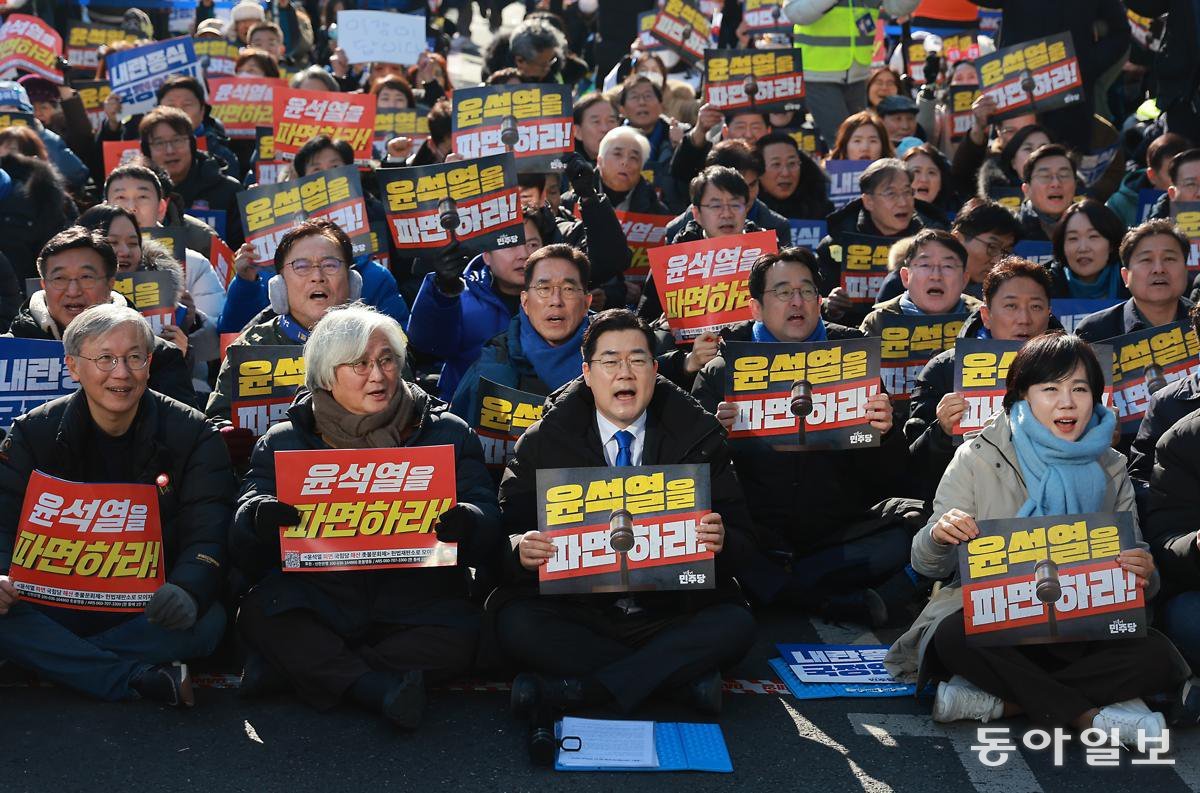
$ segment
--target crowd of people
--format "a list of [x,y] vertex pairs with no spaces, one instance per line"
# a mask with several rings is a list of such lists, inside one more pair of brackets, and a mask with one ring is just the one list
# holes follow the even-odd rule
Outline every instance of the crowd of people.
[[[562,714],[612,707],[627,714],[655,695],[719,714],[722,675],[752,647],[757,609],[775,609],[903,632],[886,659],[898,679],[937,683],[932,718],[987,720],[1024,714],[1041,724],[1116,732],[1126,745],[1195,714],[1191,670],[1200,670],[1200,526],[1195,519],[1200,456],[1186,444],[1200,432],[1200,374],[1173,378],[1152,395],[1141,424],[1118,426],[1094,343],[1176,322],[1200,330],[1194,241],[1176,223],[1178,209],[1200,201],[1200,4],[1192,0],[980,0],[785,0],[788,32],[754,33],[738,0],[714,2],[713,47],[801,52],[806,90],[803,111],[719,110],[704,99],[702,67],[673,48],[648,45],[636,22],[654,0],[528,1],[521,24],[502,33],[503,0],[408,3],[428,15],[429,48],[413,63],[352,63],[337,41],[337,11],[355,8],[353,0],[240,0],[229,13],[200,0],[190,34],[237,46],[236,77],[286,77],[294,88],[370,95],[379,110],[419,108],[429,124],[425,141],[393,136],[361,175],[368,217],[386,222],[380,173],[463,159],[452,147],[450,57],[480,51],[469,30],[476,4],[495,34],[482,56],[485,84],[565,84],[573,94],[574,153],[563,172],[518,174],[523,243],[476,253],[457,242],[415,256],[384,239],[380,255],[360,254],[334,220],[306,219],[283,234],[265,268],[249,238],[237,197],[257,183],[258,141],[226,135],[201,79],[174,76],[158,87],[153,110],[130,116],[113,92],[92,127],[77,90],[32,73],[0,84],[0,110],[33,115],[33,123],[0,131],[0,322],[11,338],[60,340],[76,390],[16,417],[0,449],[0,675],[29,675],[103,699],[194,704],[188,663],[214,657],[239,671],[245,696],[287,690],[320,710],[353,702],[411,730],[422,721],[427,685],[496,669],[513,676],[512,712],[538,730]],[[954,386],[954,349],[932,356],[903,405],[881,388],[862,407],[879,445],[856,450],[753,450],[727,440],[739,411],[727,390],[727,345],[878,338],[896,316],[965,315],[958,338],[1022,342],[1008,373],[1002,409],[959,445],[953,436],[968,406]],[[978,520],[1128,512],[1137,542],[1117,559],[1144,592],[1155,623],[1144,638],[984,648],[966,640],[957,547],[979,536]],[[557,551],[537,520],[537,473],[550,469],[706,464],[712,507],[697,522],[696,541],[716,554],[714,588],[684,592],[549,595],[538,591],[538,571]],[[437,540],[458,545],[457,565],[403,570],[285,573],[279,537],[302,517],[278,492],[277,452],[452,446],[456,504],[435,521]],[[27,603],[9,572],[29,480],[35,471],[74,482],[156,485],[166,581],[136,615]],[[772,231],[778,250],[758,257],[744,277],[750,316],[677,345],[661,283],[634,274],[626,213],[664,217],[666,245]],[[972,59],[950,59],[934,30],[981,30],[981,4],[998,10],[998,31],[973,37],[980,53],[1070,32],[1083,85],[1079,101],[1014,117],[981,92],[956,127],[953,89],[981,84]],[[230,348],[302,345],[303,381],[284,417],[261,436],[234,420]],[[475,431],[484,379],[545,399],[542,417],[522,434],[497,484]],[[99,51],[98,79],[109,55],[169,34],[167,12],[89,4],[88,19],[130,34]],[[175,321],[156,334],[116,287],[120,276],[160,270],[174,287]],[[865,237],[887,245],[891,267],[865,300],[845,287],[846,247]],[[282,182],[356,163],[347,142],[317,134],[283,168]],[[861,162],[855,194],[835,203],[830,178],[840,160]],[[1103,301],[1104,308],[1066,324],[1051,305],[1058,299]],[[106,167],[105,142],[137,141],[133,159]],[[823,236],[794,245],[794,222],[824,221]],[[214,236],[233,254],[227,284],[213,265]],[[43,16],[64,31],[80,8],[64,3]],[[226,218],[221,234],[202,218],[215,209]],[[152,236],[177,229],[176,252]]]

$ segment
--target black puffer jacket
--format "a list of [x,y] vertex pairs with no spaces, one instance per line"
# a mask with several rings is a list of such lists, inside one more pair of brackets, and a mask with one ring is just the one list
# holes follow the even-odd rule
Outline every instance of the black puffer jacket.
[[60,175],[50,164],[39,159],[18,154],[9,154],[0,159],[0,167],[12,180],[10,193],[0,200],[0,252],[7,256],[21,284],[28,278],[38,278],[36,267],[37,256],[44,244],[54,235],[68,226],[75,214],[68,214],[66,188]]
[[236,196],[243,188],[239,181],[224,174],[220,160],[202,151],[196,151],[193,155],[193,163],[186,176],[174,188],[182,200],[185,208],[191,208],[198,203],[206,205],[208,209],[225,211],[227,226],[225,239],[231,249],[236,250],[244,240],[242,226]]
[[1197,530],[1200,524],[1200,411],[1193,411],[1165,432],[1157,443],[1144,532],[1145,539],[1150,545],[1161,573],[1164,591],[1169,594],[1200,589],[1200,549],[1197,545]]
[[[157,485],[167,581],[186,589],[196,600],[201,614],[215,602],[223,579],[226,556],[226,530],[231,519],[236,484],[226,448],[218,433],[197,410],[148,389],[141,399],[132,428],[134,483]],[[75,482],[111,482],[111,470],[88,470],[86,446],[95,430],[83,391],[41,405],[18,419],[0,448],[0,571],[8,572],[16,529],[29,477],[34,470]],[[165,473],[167,485],[160,484]]]

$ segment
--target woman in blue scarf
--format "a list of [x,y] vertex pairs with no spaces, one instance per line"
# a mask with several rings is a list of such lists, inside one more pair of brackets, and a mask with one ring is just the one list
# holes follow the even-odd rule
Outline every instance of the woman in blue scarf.
[[[1089,344],[1074,336],[1051,332],[1026,342],[1009,369],[1003,412],[960,447],[939,485],[930,522],[914,539],[911,564],[920,575],[953,581],[933,597],[911,629],[890,649],[885,664],[899,678],[940,679],[932,716],[942,722],[966,719],[985,721],[1023,713],[1042,724],[1117,732],[1121,743],[1133,744],[1140,734],[1152,739],[1165,731],[1164,717],[1148,708],[1140,698],[1181,686],[1190,673],[1178,651],[1162,634],[1148,629],[1145,637],[1014,645],[979,646],[966,640],[959,566],[959,546],[981,536],[977,521],[1036,516],[1081,516],[1090,513],[1129,513],[1136,546],[1119,552],[1114,559],[1148,601],[1158,589],[1158,573],[1138,528],[1134,494],[1122,455],[1110,449],[1116,424],[1114,414],[1101,403],[1105,379]],[[1003,590],[1038,623],[1049,620],[1031,588],[1024,592],[1010,588]],[[1047,556],[1047,544],[1034,533],[1032,562]],[[1023,576],[1011,568],[999,580],[1006,584],[1031,579],[1022,564]],[[1049,548],[1064,566],[1063,545],[1049,532]],[[998,554],[1008,565],[1018,564],[1011,542]],[[1068,591],[1066,576],[1079,570],[1063,567],[1063,591]],[[1062,611],[1068,600],[1059,599],[1057,608]]]
[[1126,227],[1112,211],[1098,201],[1089,198],[1070,206],[1061,217],[1053,232],[1051,241],[1054,259],[1050,267],[1053,286],[1052,299],[1066,298],[1097,301],[1096,311],[1129,298],[1129,292],[1121,278],[1120,245]]

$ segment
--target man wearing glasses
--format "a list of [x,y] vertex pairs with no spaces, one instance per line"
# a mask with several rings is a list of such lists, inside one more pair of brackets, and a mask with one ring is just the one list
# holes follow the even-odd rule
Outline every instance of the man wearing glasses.
[[982,306],[981,300],[962,293],[967,283],[966,263],[968,256],[966,249],[960,241],[949,232],[937,229],[924,229],[913,238],[899,272],[905,292],[876,306],[864,320],[861,327],[867,336],[881,336],[884,314],[930,315],[974,312]]
[[[494,615],[499,648],[514,668],[525,670],[512,684],[513,715],[547,726],[562,713],[612,704],[628,713],[654,694],[664,695],[712,715],[721,709],[720,671],[739,661],[752,643],[755,625],[735,580],[742,555],[749,553],[749,518],[721,428],[715,419],[657,373],[650,328],[627,309],[612,309],[597,314],[572,354],[582,362],[583,376],[552,396],[552,408],[522,435],[500,485],[500,501],[505,527],[513,543],[514,579],[489,597],[487,609]],[[699,518],[696,539],[716,554],[717,586],[713,589],[676,592],[592,594],[584,597],[539,595],[536,574],[555,552],[547,534],[536,531],[536,476],[538,469],[706,463],[710,474],[712,511]]]
[[224,173],[221,161],[205,152],[198,150],[192,121],[186,113],[173,107],[160,106],[146,114],[138,126],[141,151],[168,175],[185,208],[220,210],[226,212],[227,230],[225,241],[235,250],[244,242],[236,196],[242,187],[236,179]]
[[[45,680],[105,701],[145,698],[175,707],[192,705],[191,683],[184,660],[210,656],[223,636],[226,613],[217,599],[223,577],[227,531],[236,484],[225,449],[218,436],[197,411],[150,389],[157,342],[147,321],[131,308],[104,304],[85,309],[69,324],[63,339],[68,370],[81,390],[51,401],[16,419],[0,450],[0,664],[11,663]],[[153,593],[143,611],[76,610],[26,602],[19,595],[9,571],[14,556],[30,543],[16,539],[26,488],[34,470],[73,482],[142,484],[157,487],[164,584]],[[67,244],[63,236],[83,233],[73,228],[53,239],[48,247]]]
[[[898,477],[892,474],[906,470],[906,449],[902,433],[893,428],[893,410],[887,395],[881,392],[867,400],[866,414],[883,438],[878,448],[843,451],[732,451],[732,458],[745,492],[762,551],[748,556],[738,578],[757,602],[784,604],[801,611],[878,627],[888,620],[888,602],[900,603],[916,592],[902,570],[908,559],[911,531],[904,521],[875,507],[897,493]],[[760,257],[749,272],[748,283],[753,321],[733,325],[721,333],[726,340],[760,342],[813,342],[863,337],[862,331],[823,321],[816,259],[808,249],[796,247]],[[729,431],[737,416],[737,406],[725,400],[727,362],[721,354],[700,369],[691,393]]]
[[[92,306],[108,304],[125,307],[126,301],[113,287],[118,265],[115,252],[103,236],[75,225],[52,237],[41,250],[36,263],[43,289],[33,293],[14,319],[6,335],[18,338],[41,339],[62,339],[66,330],[79,315]],[[148,373],[150,388],[190,406],[198,405],[198,400],[183,353],[172,343],[156,336]]]
[[1023,240],[1050,241],[1055,225],[1075,199],[1077,175],[1075,165],[1066,148],[1058,144],[1047,144],[1036,149],[1029,157],[1024,165],[1022,191],[1025,197],[1018,214]]

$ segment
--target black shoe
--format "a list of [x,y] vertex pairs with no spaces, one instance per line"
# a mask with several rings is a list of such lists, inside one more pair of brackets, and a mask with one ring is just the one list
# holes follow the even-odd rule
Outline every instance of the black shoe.
[[876,591],[868,588],[860,591],[842,595],[834,595],[825,600],[821,608],[821,616],[829,622],[851,622],[878,628],[886,624],[888,617],[888,607]]
[[529,720],[544,716],[551,717],[559,715],[571,708],[586,705],[582,683],[577,678],[545,678],[535,673],[521,673],[515,678],[511,687],[510,705],[513,716],[522,720]]
[[721,712],[723,700],[723,681],[718,671],[702,676],[679,688],[676,695],[673,699],[698,711],[705,714],[716,715]]
[[406,672],[389,689],[384,698],[382,710],[384,716],[404,730],[415,730],[421,722],[426,702],[426,694],[423,673],[419,670]]
[[142,698],[162,703],[174,707],[191,707],[195,704],[191,678],[186,664],[179,662],[151,667],[136,677],[132,682],[132,687]]
[[243,671],[238,689],[238,697],[243,698],[252,698],[286,691],[289,687],[286,680],[259,652],[251,650],[247,653],[244,663]]
[[553,726],[545,723],[537,723],[530,726],[528,742],[528,748],[531,764],[540,767],[553,767],[558,746],[554,733]]

